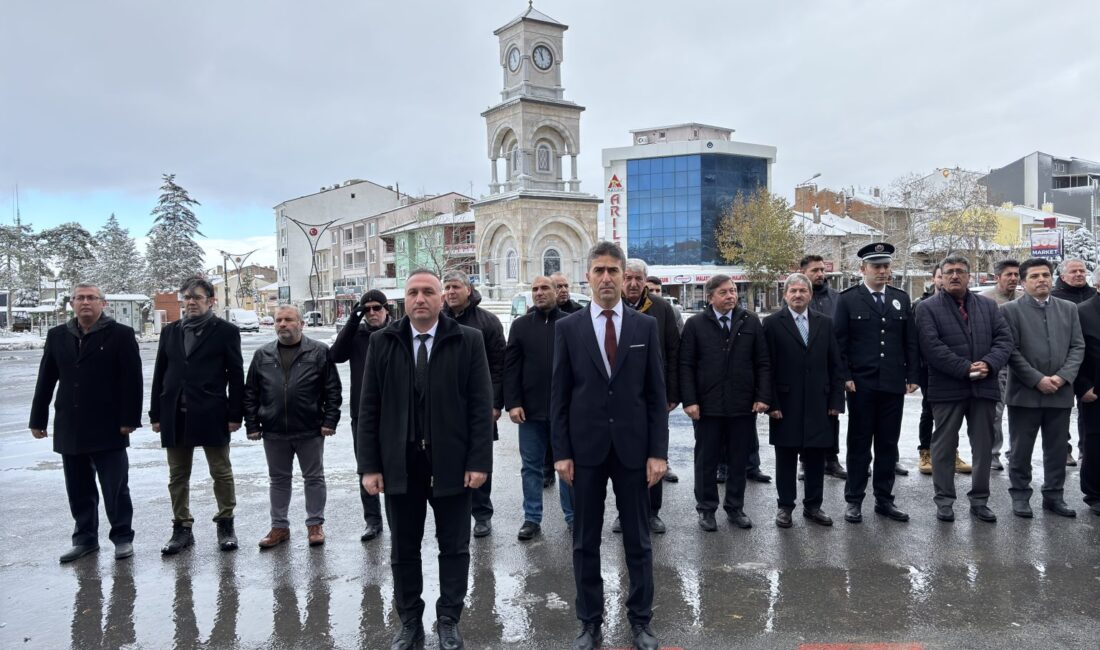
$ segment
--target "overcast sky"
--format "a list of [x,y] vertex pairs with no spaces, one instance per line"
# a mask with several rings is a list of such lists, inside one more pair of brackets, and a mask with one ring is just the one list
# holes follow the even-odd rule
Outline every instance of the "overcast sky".
[[[134,236],[145,236],[163,172],[172,172],[199,202],[206,248],[271,246],[256,259],[273,262],[273,205],[353,177],[401,186],[402,191],[486,193],[489,173],[483,111],[501,98],[496,30],[526,8],[527,0],[271,1],[117,2],[7,0],[0,23],[0,219],[10,224],[18,183],[21,215],[38,229],[74,219],[95,231],[113,211]],[[734,139],[778,147],[772,189],[791,197],[794,185],[820,171],[819,184],[832,187],[886,185],[896,176],[951,166],[988,171],[1036,150],[1064,156],[1100,159],[1100,45],[1094,3],[875,1],[792,2],[539,0],[534,7],[567,25],[563,71],[566,98],[582,104],[580,172],[583,190],[602,195],[601,148],[629,145],[628,129],[693,121],[734,128]]]

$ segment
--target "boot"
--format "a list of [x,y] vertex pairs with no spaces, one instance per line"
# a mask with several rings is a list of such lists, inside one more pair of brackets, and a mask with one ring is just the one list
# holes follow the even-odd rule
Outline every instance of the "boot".
[[174,523],[172,535],[170,539],[161,550],[162,554],[167,555],[173,555],[192,545],[194,541],[192,531],[190,527],[186,527],[179,523]]
[[919,456],[918,465],[918,470],[921,474],[928,475],[932,474],[932,467],[930,449],[918,449]]
[[970,474],[972,470],[971,465],[962,460],[958,452],[957,451],[955,462],[955,469],[956,473],[966,474]]
[[226,518],[217,520],[217,531],[218,543],[221,550],[225,551],[236,550],[238,547],[238,542],[235,535],[233,518]]

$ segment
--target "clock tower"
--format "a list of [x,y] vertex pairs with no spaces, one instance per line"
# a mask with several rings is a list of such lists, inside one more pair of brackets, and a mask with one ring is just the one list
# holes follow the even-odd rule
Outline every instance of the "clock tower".
[[587,252],[596,241],[597,209],[601,199],[581,192],[577,172],[580,136],[579,123],[583,107],[565,99],[562,85],[563,39],[567,26],[529,6],[524,12],[494,32],[499,40],[499,59],[503,82],[501,101],[481,114],[486,120],[490,176],[489,193],[474,205],[482,288],[495,298],[506,298],[529,288],[532,278],[561,270],[576,285],[584,279]]

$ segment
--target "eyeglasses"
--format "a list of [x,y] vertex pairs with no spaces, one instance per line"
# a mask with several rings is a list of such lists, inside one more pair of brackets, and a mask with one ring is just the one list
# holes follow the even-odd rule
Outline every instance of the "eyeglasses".
[[947,276],[961,276],[968,275],[969,271],[965,269],[951,269],[942,271],[942,275]]
[[381,305],[367,305],[363,307],[365,311],[375,312],[376,311],[382,311],[386,308]]
[[204,295],[187,294],[182,296],[183,301],[188,302],[186,301],[191,301],[200,302],[208,298],[208,297]]
[[72,302],[94,302],[102,300],[99,296],[87,295],[79,295],[72,298]]

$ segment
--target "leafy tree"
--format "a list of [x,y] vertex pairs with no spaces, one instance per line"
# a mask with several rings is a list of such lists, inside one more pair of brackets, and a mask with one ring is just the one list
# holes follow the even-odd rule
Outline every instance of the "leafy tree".
[[135,293],[141,291],[144,280],[144,262],[137,250],[133,239],[127,229],[121,227],[113,212],[105,224],[96,234],[97,244],[95,263],[93,269],[93,279],[105,293]]
[[803,237],[793,223],[793,212],[786,199],[769,193],[766,188],[759,188],[746,198],[741,192],[727,209],[720,221],[715,234],[718,251],[724,261],[742,266],[755,288],[763,288],[775,282],[796,263],[803,249]]
[[176,183],[174,174],[164,174],[158,203],[151,213],[154,218],[154,224],[150,230],[146,253],[146,280],[151,291],[172,291],[178,288],[185,279],[202,273],[204,256],[203,249],[195,242],[195,236],[204,236],[199,230],[199,221],[191,208],[201,204],[189,196],[188,192]]

